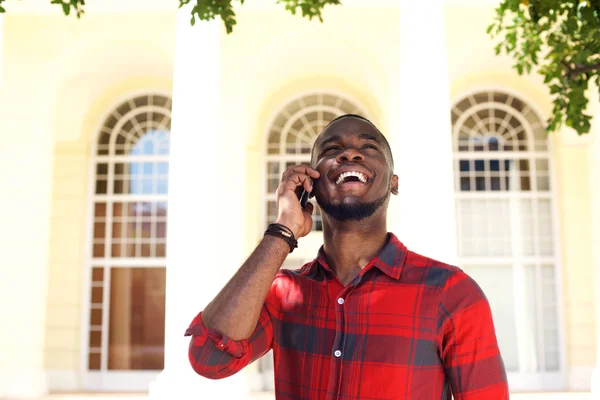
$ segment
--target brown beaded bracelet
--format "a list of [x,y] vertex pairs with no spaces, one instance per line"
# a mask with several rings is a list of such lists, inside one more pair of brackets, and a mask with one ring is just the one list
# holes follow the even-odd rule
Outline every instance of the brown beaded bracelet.
[[294,252],[294,249],[298,247],[298,243],[294,236],[293,232],[288,228],[282,224],[272,223],[267,228],[264,234],[266,235],[270,235],[279,237],[283,239],[287,242],[290,247],[290,253]]

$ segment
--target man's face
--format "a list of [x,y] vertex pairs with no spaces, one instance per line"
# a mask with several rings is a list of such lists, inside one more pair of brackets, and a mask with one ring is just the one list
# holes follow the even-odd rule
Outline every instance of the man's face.
[[398,178],[393,173],[390,159],[381,134],[373,125],[358,118],[346,117],[331,124],[318,138],[314,151],[314,167],[322,175],[315,184],[314,191],[317,202],[326,214],[340,221],[359,220],[369,217],[379,209],[387,205],[390,193],[398,194]]

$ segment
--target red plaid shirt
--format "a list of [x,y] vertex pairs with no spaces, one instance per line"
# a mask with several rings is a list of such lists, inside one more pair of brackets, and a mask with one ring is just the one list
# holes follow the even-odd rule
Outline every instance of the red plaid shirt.
[[256,328],[249,339],[238,341],[230,340],[220,333],[203,327],[200,313],[186,330],[186,335],[193,335],[189,349],[189,361],[198,374],[215,380],[232,375],[273,349],[275,372],[275,392],[277,400],[390,399],[446,400],[453,395],[455,400],[503,400],[509,398],[505,369],[499,350],[489,304],[484,294],[474,280],[458,268],[435,261],[408,250],[394,235],[390,234],[390,239],[379,255],[373,258],[349,286],[344,287],[328,265],[321,249],[317,258],[298,270],[280,270],[267,297]]

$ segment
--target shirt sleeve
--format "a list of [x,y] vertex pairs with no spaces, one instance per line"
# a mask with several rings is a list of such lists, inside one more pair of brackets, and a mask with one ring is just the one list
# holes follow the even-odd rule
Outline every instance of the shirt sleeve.
[[498,346],[491,310],[487,298],[479,286],[472,278],[462,271],[457,271],[449,277],[441,293],[439,308],[438,326],[440,327],[441,357],[452,391],[455,400],[509,400],[509,392],[505,368]]
[[210,379],[220,379],[228,377],[240,371],[247,365],[265,355],[272,348],[273,330],[270,315],[263,305],[256,328],[248,339],[236,341],[230,339],[216,330],[206,328],[202,321],[202,311],[196,316],[186,331],[184,336],[191,336],[188,354],[190,363],[197,374]]

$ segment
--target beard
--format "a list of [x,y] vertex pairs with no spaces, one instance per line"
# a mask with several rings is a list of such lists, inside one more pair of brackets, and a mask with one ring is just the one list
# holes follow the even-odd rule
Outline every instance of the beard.
[[371,216],[380,208],[385,204],[390,194],[388,192],[386,195],[372,202],[366,203],[359,203],[349,204],[345,203],[335,204],[330,203],[326,204],[319,204],[320,209],[329,216],[341,222],[354,221],[359,221]]

